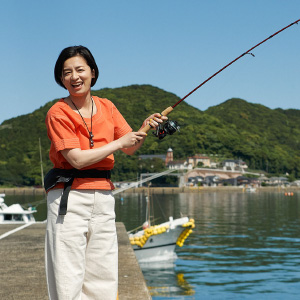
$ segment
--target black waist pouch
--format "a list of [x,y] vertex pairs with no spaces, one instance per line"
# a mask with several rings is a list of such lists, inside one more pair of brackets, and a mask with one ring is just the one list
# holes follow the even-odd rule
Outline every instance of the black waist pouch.
[[59,215],[66,215],[67,211],[67,207],[68,197],[74,178],[104,178],[109,179],[111,178],[111,174],[110,170],[101,170],[93,169],[83,170],[73,169],[65,170],[67,169],[52,168],[46,175],[44,179],[44,185],[46,192],[47,192],[54,187],[59,183],[64,183],[64,190],[61,199],[60,207],[59,211]]

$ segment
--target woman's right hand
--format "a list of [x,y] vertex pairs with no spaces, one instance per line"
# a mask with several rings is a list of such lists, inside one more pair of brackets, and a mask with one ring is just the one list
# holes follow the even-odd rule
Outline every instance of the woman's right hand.
[[147,135],[145,132],[130,132],[128,133],[119,139],[118,140],[120,143],[120,147],[121,149],[125,148],[129,148],[135,146],[139,143],[144,140]]

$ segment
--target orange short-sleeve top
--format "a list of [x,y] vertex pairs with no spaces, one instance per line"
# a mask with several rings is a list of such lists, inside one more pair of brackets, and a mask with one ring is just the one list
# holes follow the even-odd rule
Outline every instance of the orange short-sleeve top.
[[[83,150],[90,149],[89,133],[80,115],[71,109],[68,104],[61,99],[51,107],[46,116],[46,124],[48,136],[51,142],[50,151],[49,156],[54,168],[67,169],[73,168],[66,160],[60,152],[61,150],[68,149],[79,148]],[[107,99],[92,96],[98,111],[92,118],[94,148],[100,147],[113,141],[132,131],[132,129],[112,102]],[[91,179],[87,178],[75,178],[71,189],[101,189],[110,190],[114,188],[112,183],[109,179],[95,178]],[[114,165],[114,156],[111,154],[103,160],[83,169],[88,169],[111,170]],[[84,118],[89,129],[91,129],[91,118]]]

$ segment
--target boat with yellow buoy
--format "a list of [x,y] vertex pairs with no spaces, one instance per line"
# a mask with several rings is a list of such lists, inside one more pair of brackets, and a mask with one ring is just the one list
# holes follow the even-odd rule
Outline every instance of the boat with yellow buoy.
[[175,250],[176,246],[182,247],[185,241],[192,232],[195,227],[194,219],[190,219],[187,217],[180,218],[174,220],[173,217],[169,217],[169,221],[161,224],[152,226],[148,226],[149,222],[145,222],[143,230],[141,230],[135,233],[129,233],[129,238],[136,255],[138,261],[141,262],[162,261],[176,259],[177,257]]

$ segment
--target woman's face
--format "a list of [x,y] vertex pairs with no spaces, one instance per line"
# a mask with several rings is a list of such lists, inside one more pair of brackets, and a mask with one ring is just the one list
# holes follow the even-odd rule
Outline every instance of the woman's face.
[[64,62],[62,74],[62,81],[64,85],[71,95],[76,96],[83,96],[90,91],[92,78],[95,78],[95,73],[87,64],[85,59],[81,56],[77,55],[68,59]]

